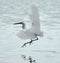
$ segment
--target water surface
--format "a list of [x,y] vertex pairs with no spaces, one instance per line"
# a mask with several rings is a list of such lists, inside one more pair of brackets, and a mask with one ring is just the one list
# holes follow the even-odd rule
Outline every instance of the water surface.
[[[28,61],[29,56],[32,57],[33,60],[36,60],[36,63],[60,63],[60,1],[58,0],[52,0],[54,1],[50,0],[51,1],[45,0],[46,1],[42,0],[35,0],[32,2],[29,0],[28,1],[26,0],[25,1],[23,0],[0,0],[0,63],[29,63],[29,59]],[[26,42],[30,40],[23,40],[17,37],[16,34],[16,33],[22,29],[20,25],[14,26],[13,23],[22,21],[26,23],[26,28],[30,28],[31,26],[31,22],[29,17],[30,13],[30,6],[34,1],[38,6],[40,12],[40,16],[41,28],[42,29],[44,33],[44,37],[42,38],[39,37],[39,40],[34,42],[34,43],[23,48],[21,48],[21,45]],[[26,60],[23,59],[22,55],[25,55],[26,56]]]

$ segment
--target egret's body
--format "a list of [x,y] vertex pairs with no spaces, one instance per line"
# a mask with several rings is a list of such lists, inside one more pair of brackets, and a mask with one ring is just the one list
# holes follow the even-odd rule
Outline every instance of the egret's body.
[[17,33],[17,36],[21,38],[22,39],[35,39],[37,36],[35,33],[28,29],[29,30],[23,30],[25,31],[21,30],[21,31]]
[[[32,24],[31,28],[26,30],[22,30],[17,33],[17,36],[22,39],[31,39],[31,41],[27,43],[29,43],[31,43],[31,42],[36,40],[39,38],[36,36],[41,36],[42,37],[43,36],[43,32],[41,32],[40,26],[39,13],[37,6],[33,4],[31,7],[31,14],[30,19],[31,17]],[[24,22],[20,22],[22,23],[19,23],[20,24],[24,25],[25,24],[21,24]],[[26,43],[24,45],[28,44]],[[35,40],[33,40],[34,38]],[[18,23],[17,23],[17,24],[18,24]],[[36,39],[36,38],[37,38],[37,39]]]

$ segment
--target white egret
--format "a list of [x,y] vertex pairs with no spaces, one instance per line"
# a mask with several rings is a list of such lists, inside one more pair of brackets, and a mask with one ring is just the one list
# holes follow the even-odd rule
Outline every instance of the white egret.
[[38,8],[34,3],[31,7],[31,14],[30,19],[31,17],[32,24],[31,28],[26,30],[24,29],[25,25],[26,24],[22,22],[16,23],[13,24],[22,24],[23,30],[19,31],[17,34],[17,36],[21,38],[22,39],[30,39],[32,40],[26,43],[24,43],[22,47],[29,43],[30,45],[33,41],[38,40],[38,37],[37,36],[43,37],[43,33],[40,28],[40,25],[39,12]]

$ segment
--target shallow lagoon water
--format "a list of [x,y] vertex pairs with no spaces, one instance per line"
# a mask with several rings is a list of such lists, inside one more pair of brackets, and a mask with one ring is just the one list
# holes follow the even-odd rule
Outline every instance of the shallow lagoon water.
[[[41,28],[44,32],[44,36],[43,38],[39,38],[39,40],[38,41],[34,41],[31,45],[27,45],[26,47],[22,48],[21,47],[22,44],[30,40],[23,40],[17,37],[16,34],[16,33],[22,29],[20,25],[15,26],[14,24],[13,26],[13,23],[23,21],[26,23],[26,27],[27,29],[31,27],[31,22],[29,17],[30,13],[30,6],[32,2],[29,0],[27,1],[28,0],[23,1],[25,0],[20,1],[22,0],[16,0],[18,1],[14,0],[3,0],[5,1],[0,0],[0,63],[29,63],[29,59],[28,61],[29,56],[31,56],[33,60],[36,60],[36,63],[60,63],[60,9],[59,4],[60,6],[60,2],[59,0],[55,0],[51,1],[53,0],[47,1],[49,0],[42,1],[44,0],[37,0],[39,1],[35,0],[33,2],[34,2],[38,5],[40,12],[40,14]],[[22,55],[25,55],[26,56],[26,60],[23,59]]]

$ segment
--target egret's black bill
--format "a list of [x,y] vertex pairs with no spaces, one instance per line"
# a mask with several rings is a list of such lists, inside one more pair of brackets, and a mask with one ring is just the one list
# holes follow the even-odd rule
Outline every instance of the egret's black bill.
[[22,28],[25,29],[25,23],[21,22],[17,22],[19,23],[14,23],[14,25],[21,24],[22,24]]
[[14,25],[21,24],[23,24],[23,22],[17,22],[19,23],[14,23]]

